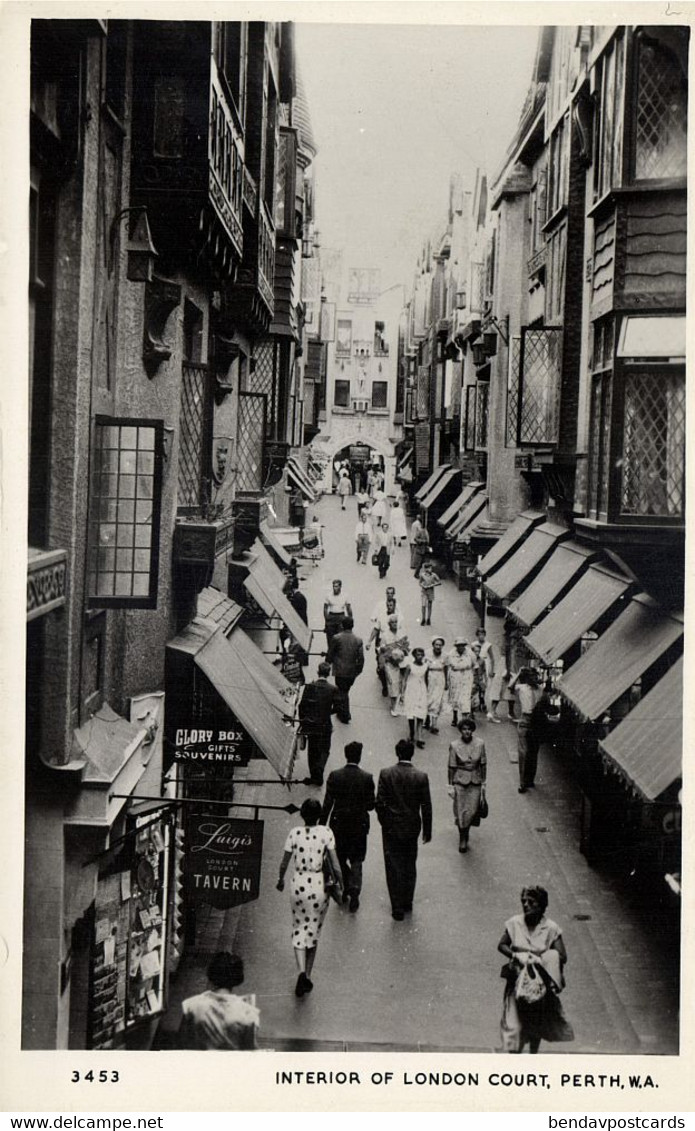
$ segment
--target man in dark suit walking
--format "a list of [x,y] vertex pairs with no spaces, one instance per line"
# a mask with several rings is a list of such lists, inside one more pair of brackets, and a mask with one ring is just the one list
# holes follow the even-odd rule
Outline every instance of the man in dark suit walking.
[[305,784],[323,786],[324,769],[330,753],[332,729],[332,714],[338,702],[338,690],[328,679],[330,672],[330,665],[325,661],[318,664],[318,678],[305,686],[298,710],[301,729],[308,739],[308,761],[310,777],[305,780]]
[[329,823],[335,837],[336,850],[344,882],[343,902],[349,901],[349,911],[356,912],[359,907],[359,897],[362,886],[362,865],[366,855],[368,834],[370,825],[369,812],[375,808],[375,787],[372,775],[362,770],[359,765],[362,754],[362,743],[350,742],[344,748],[346,765],[340,769],[332,771],[327,779],[321,819],[323,824]]
[[350,711],[349,692],[357,676],[362,672],[364,665],[364,651],[362,639],[353,632],[354,622],[351,616],[345,616],[342,622],[342,630],[332,637],[326,656],[327,662],[332,665],[332,672],[339,694],[336,704],[336,715],[341,722],[349,723],[351,718]]
[[432,833],[432,809],[428,775],[412,766],[413,742],[401,740],[396,744],[397,764],[382,770],[379,777],[375,810],[382,828],[382,834],[386,879],[392,906],[392,917],[400,922],[404,917],[404,912],[411,911],[417,875],[416,866],[419,833],[422,828],[423,843],[429,843]]

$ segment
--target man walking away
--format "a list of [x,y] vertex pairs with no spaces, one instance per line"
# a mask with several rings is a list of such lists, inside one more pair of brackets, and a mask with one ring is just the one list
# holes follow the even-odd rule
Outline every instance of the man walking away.
[[356,912],[359,907],[359,898],[362,887],[362,866],[366,856],[368,835],[370,825],[369,812],[375,808],[375,787],[372,775],[362,770],[359,765],[362,754],[362,743],[350,742],[344,748],[346,765],[340,769],[332,771],[328,776],[321,820],[323,824],[328,823],[333,831],[344,884],[343,901],[349,903],[349,912]]
[[308,761],[310,776],[304,783],[319,786],[323,786],[325,766],[330,754],[332,727],[332,712],[337,708],[339,694],[335,685],[329,682],[330,666],[327,662],[323,661],[318,664],[318,678],[305,686],[298,710],[301,729],[308,739]]
[[397,764],[382,770],[379,777],[376,802],[376,812],[381,825],[386,878],[394,919],[400,921],[412,907],[417,875],[416,868],[419,834],[422,829],[423,843],[429,843],[432,835],[432,809],[428,775],[412,766],[413,743],[401,739],[396,745]]
[[327,662],[332,665],[333,675],[338,692],[336,703],[336,715],[341,722],[349,723],[351,718],[350,711],[349,692],[357,676],[362,672],[364,665],[364,651],[362,639],[353,632],[354,623],[352,617],[347,616],[343,619],[342,630],[332,637],[326,657]]

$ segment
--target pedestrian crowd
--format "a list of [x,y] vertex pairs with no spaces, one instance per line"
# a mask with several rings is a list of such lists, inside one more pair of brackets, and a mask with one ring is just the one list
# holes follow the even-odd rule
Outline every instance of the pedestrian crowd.
[[[394,921],[400,922],[412,911],[416,888],[418,847],[432,839],[432,804],[428,774],[412,764],[416,749],[424,749],[427,734],[438,736],[440,722],[449,715],[456,733],[449,745],[446,772],[460,854],[468,853],[471,830],[487,817],[487,757],[484,739],[477,735],[476,713],[499,724],[498,705],[506,700],[511,720],[518,700],[519,793],[534,787],[539,745],[555,711],[533,668],[523,668],[517,673],[498,672],[494,649],[482,624],[471,641],[465,635],[433,635],[428,648],[410,640],[402,601],[389,585],[371,613],[371,631],[366,643],[355,633],[353,600],[336,576],[325,595],[323,609],[326,650],[315,679],[304,685],[298,708],[300,734],[306,743],[309,774],[304,784],[324,789],[324,798],[306,797],[299,810],[302,823],[289,831],[280,863],[277,887],[282,892],[290,865],[291,940],[297,968],[296,997],[303,998],[313,990],[312,974],[322,927],[332,898],[354,914],[359,910],[372,813],[381,829],[385,877]],[[537,1052],[541,1040],[562,1041],[574,1039],[560,1002],[567,956],[559,926],[545,916],[549,896],[542,887],[522,890],[522,914],[508,919],[498,949],[507,958],[501,1029],[504,1052]],[[185,1048],[255,1048],[258,1014],[254,1003],[231,992],[243,979],[243,964],[237,955],[217,955],[209,970],[211,990],[184,1003]],[[336,492],[343,512],[352,493],[356,498],[355,562],[375,567],[380,579],[386,578],[393,556],[407,539],[404,509],[398,500],[388,503],[382,468],[354,471],[346,461],[336,466]],[[361,765],[364,744],[353,740],[344,746],[345,764],[325,775],[331,749],[334,717],[344,725],[351,721],[350,693],[373,646],[376,674],[392,717],[408,720],[408,734],[395,742],[396,763],[380,771],[377,782]],[[421,595],[420,625],[429,628],[440,580],[434,566],[427,528],[417,516],[410,529],[410,564]],[[306,623],[308,606],[293,571],[286,584],[287,597]],[[320,522],[314,517],[310,539],[323,549]]]

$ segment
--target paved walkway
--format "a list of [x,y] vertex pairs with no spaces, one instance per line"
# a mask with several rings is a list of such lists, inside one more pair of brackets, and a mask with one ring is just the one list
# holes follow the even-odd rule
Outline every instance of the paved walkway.
[[[451,1049],[486,1052],[499,1048],[499,1021],[503,984],[499,974],[503,960],[496,949],[506,919],[519,911],[519,892],[525,884],[540,883],[550,891],[549,915],[562,926],[569,956],[564,1004],[577,1038],[571,1045],[542,1046],[544,1052],[676,1053],[678,1026],[677,963],[665,959],[657,925],[632,906],[616,882],[589,867],[579,850],[579,794],[570,774],[570,752],[542,751],[536,790],[520,797],[515,759],[516,728],[480,720],[477,732],[487,746],[489,818],[472,832],[470,853],[461,857],[446,787],[447,748],[455,732],[445,716],[438,736],[427,735],[426,749],[416,752],[416,763],[429,773],[434,809],[433,842],[419,848],[417,895],[412,916],[393,922],[386,889],[379,826],[373,819],[360,910],[355,914],[331,905],[322,933],[313,975],[315,991],[300,1001],[293,995],[296,973],[291,945],[288,893],[274,889],[285,837],[297,818],[266,814],[261,898],[253,904],[225,913],[211,911],[199,921],[197,948],[187,954],[170,993],[170,1010],[161,1028],[160,1043],[166,1047],[177,1024],[180,998],[204,988],[207,956],[220,946],[234,946],[246,958],[246,990],[255,992],[261,1010],[263,1043],[276,1049]],[[333,577],[341,576],[352,597],[358,635],[368,639],[370,613],[386,585],[392,583],[405,610],[410,640],[428,645],[434,632],[444,635],[449,647],[458,633],[471,637],[479,620],[475,609],[450,579],[437,590],[431,629],[419,627],[419,589],[409,568],[408,548],[397,549],[387,580],[380,582],[375,568],[354,562],[354,499],[343,514],[336,498],[326,497],[318,508],[325,527],[326,556],[321,568],[303,567],[311,627],[321,628],[323,593]],[[351,695],[352,723],[335,725],[329,770],[342,764],[342,745],[354,738],[365,744],[362,766],[374,774],[395,760],[394,743],[408,733],[405,719],[392,718],[377,682],[372,651]],[[288,795],[279,787],[249,787],[254,797]],[[295,803],[322,792],[301,786],[291,789]],[[501,621],[491,618],[487,630],[494,643],[501,639]],[[300,780],[308,772],[302,755],[294,776]],[[322,651],[324,636],[316,633],[314,648]],[[320,657],[312,656],[309,679]]]

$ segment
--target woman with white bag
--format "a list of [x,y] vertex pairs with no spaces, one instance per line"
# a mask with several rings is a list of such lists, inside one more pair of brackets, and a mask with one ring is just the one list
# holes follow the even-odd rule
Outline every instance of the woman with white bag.
[[510,917],[497,949],[510,961],[502,968],[502,976],[506,979],[501,1026],[503,1052],[521,1053],[527,1043],[530,1053],[537,1053],[541,1039],[552,1042],[574,1040],[574,1033],[564,1014],[559,996],[565,984],[564,975],[567,954],[559,926],[545,915],[548,904],[548,893],[543,887],[537,886],[523,889],[521,893],[522,914]]

